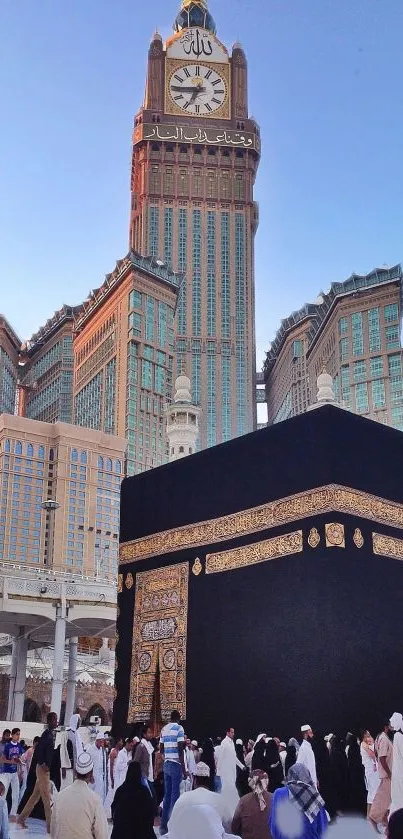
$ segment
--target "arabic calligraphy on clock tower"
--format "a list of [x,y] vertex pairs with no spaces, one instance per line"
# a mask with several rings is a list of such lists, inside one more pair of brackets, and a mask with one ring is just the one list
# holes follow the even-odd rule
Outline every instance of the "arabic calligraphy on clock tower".
[[[260,152],[259,127],[248,115],[248,88],[246,56],[241,46],[235,43],[231,51],[218,39],[214,21],[205,0],[184,0],[174,24],[174,35],[164,44],[158,32],[152,39],[149,51],[144,103],[135,118],[132,159],[130,245],[133,249],[159,259],[184,275],[178,298],[174,340],[176,364],[173,376],[183,371],[192,379],[193,399],[202,407],[201,447],[214,445],[253,430],[255,423],[254,238],[259,216],[253,193]],[[167,400],[171,397],[171,380],[165,382]],[[146,342],[146,329],[138,338]]]

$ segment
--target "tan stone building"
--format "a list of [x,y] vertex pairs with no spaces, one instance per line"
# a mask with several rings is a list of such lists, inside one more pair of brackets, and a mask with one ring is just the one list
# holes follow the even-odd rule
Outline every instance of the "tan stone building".
[[[62,423],[47,423],[2,413],[0,417],[0,474],[1,488],[0,511],[0,562],[8,562],[40,569],[44,567],[92,576],[116,576],[119,534],[119,508],[120,484],[123,476],[126,444],[124,439],[105,433]],[[58,505],[56,510],[43,508],[43,502],[50,502],[49,507]]]
[[328,294],[321,294],[315,303],[308,304],[283,321],[267,355],[264,370],[269,425],[305,411],[316,399],[316,379],[325,366],[333,378],[336,398],[343,407],[403,430],[403,381],[401,340],[402,300],[402,268],[398,265],[391,268],[381,268],[363,276],[353,274],[345,283],[333,283]]
[[174,35],[164,44],[158,33],[153,37],[149,51],[144,103],[135,117],[132,160],[130,246],[138,251],[157,257],[186,275],[180,290],[175,330],[176,336],[174,378],[183,372],[192,380],[192,401],[202,409],[201,449],[254,430],[256,423],[254,256],[254,238],[258,223],[258,213],[253,191],[260,153],[259,127],[248,112],[247,60],[241,46],[235,43],[230,53],[215,35],[215,24],[204,0],[184,0],[174,24]]
[[178,291],[182,277],[154,258],[146,258],[132,251],[126,258],[118,262],[114,271],[107,276],[102,286],[93,293],[75,322],[74,345],[74,422],[78,425],[103,431],[107,434],[117,434],[128,441],[127,452],[127,474],[131,475],[166,462],[168,458],[165,430],[165,406],[172,398],[172,381],[174,342],[173,324]]

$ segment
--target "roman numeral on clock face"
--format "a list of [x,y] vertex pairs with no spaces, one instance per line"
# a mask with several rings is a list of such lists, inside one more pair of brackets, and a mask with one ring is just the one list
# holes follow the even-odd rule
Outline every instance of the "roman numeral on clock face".
[[184,71],[186,77],[189,78],[190,78],[190,74],[189,70],[185,67],[183,70],[183,73]]
[[205,75],[205,79],[210,79],[210,78],[212,74],[212,70],[210,68],[207,73]]

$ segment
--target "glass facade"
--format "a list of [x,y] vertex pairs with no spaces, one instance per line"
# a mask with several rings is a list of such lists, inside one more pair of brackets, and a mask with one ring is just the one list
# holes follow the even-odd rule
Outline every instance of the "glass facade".
[[115,430],[116,388],[116,357],[106,364],[105,373],[105,387],[104,410],[104,432],[111,434],[115,434]]
[[385,383],[383,379],[376,379],[372,381],[372,402],[374,410],[386,407]]
[[230,278],[230,217],[227,211],[221,212],[221,330],[223,338],[231,338],[230,303],[231,305],[230,294],[231,287]]
[[379,308],[378,307],[368,310],[368,323],[369,345],[369,351],[372,352],[381,350],[380,318],[379,313]]
[[341,395],[342,401],[346,407],[349,407],[350,403],[351,392],[350,387],[350,370],[349,365],[343,365],[340,372],[341,380]]
[[352,339],[352,352],[353,356],[358,356],[363,355],[364,351],[363,323],[363,317],[361,312],[358,312],[351,315]]
[[207,447],[215,445],[217,441],[216,401],[216,366],[215,341],[208,341],[207,344]]
[[216,333],[216,245],[216,213],[208,210],[207,215],[207,332],[208,336],[214,336]]
[[195,404],[200,404],[201,398],[201,342],[197,339],[192,341],[192,398]]
[[93,429],[101,430],[102,415],[101,417],[103,373],[101,371],[89,381],[77,394],[75,400],[75,423],[82,426]]
[[343,361],[349,358],[349,339],[347,338],[342,338],[339,342],[339,346],[340,360]]
[[242,213],[236,212],[235,217],[235,331],[236,355],[236,432],[237,436],[245,434],[246,386],[246,359],[245,336],[245,279],[246,265],[245,242],[245,219]]
[[148,228],[148,255],[158,257],[159,241],[159,207],[149,207]]
[[[178,270],[181,272],[186,272],[187,262],[187,210],[179,208],[178,231]],[[178,295],[177,314],[177,329],[178,335],[186,335],[187,319],[187,314],[186,310],[187,304],[187,294],[186,277],[181,284]]]
[[166,264],[170,267],[172,266],[173,246],[173,208],[169,207],[164,207],[164,260]]
[[8,354],[3,347],[0,347],[0,413],[6,413],[13,414],[16,400],[17,372]]
[[222,380],[222,415],[221,419],[222,425],[222,439],[224,442],[231,439],[231,357],[231,348],[229,343],[223,343],[221,348]]
[[368,394],[368,390],[367,383],[361,383],[355,385],[356,409],[357,413],[365,413],[369,411]]
[[201,289],[201,245],[202,241],[201,236],[201,211],[194,208],[192,216],[193,220],[192,235],[192,335],[201,335],[201,308],[202,304]]
[[35,384],[35,388],[28,392],[26,415],[29,418],[47,422],[53,422],[60,421],[69,423],[73,422],[73,371],[74,359],[72,334],[67,334],[56,341],[30,368],[24,379],[24,384],[31,385]]

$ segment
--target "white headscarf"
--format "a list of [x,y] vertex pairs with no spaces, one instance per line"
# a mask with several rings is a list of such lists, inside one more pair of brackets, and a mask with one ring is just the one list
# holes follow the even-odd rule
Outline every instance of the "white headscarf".
[[81,723],[81,719],[79,714],[74,714],[70,719],[69,725],[67,728],[68,736],[71,741],[73,746],[74,758],[74,764],[79,756],[83,753],[84,749],[82,741],[78,731],[78,729]]
[[175,831],[169,833],[170,839],[201,839],[230,839],[229,835],[225,834],[220,817],[216,811],[211,807],[207,805],[195,805],[190,808],[185,808],[179,812],[175,821]]
[[395,731],[402,731],[403,729],[403,717],[401,713],[397,712],[395,712],[390,719],[390,724],[394,730]]

